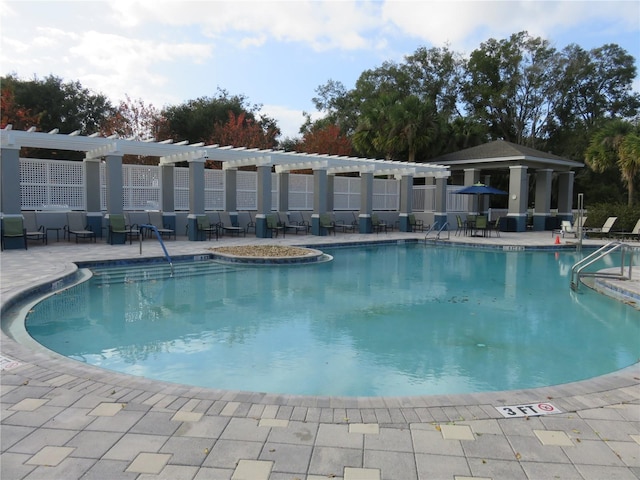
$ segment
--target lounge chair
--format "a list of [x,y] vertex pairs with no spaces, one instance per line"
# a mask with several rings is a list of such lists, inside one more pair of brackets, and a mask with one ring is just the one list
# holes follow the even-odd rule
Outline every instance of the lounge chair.
[[[176,237],[175,230],[169,228],[168,225],[163,224],[162,212],[158,211],[149,211],[148,214],[149,220],[148,224],[154,226],[158,232],[162,237],[167,236],[170,238],[173,236],[175,241]],[[152,233],[150,228],[148,234]]]
[[22,238],[25,250],[28,249],[27,242],[27,232],[22,217],[4,217],[2,220],[1,249],[4,250],[5,246],[5,239]]
[[223,234],[228,233],[231,235],[236,234],[239,238],[240,234],[246,237],[246,232],[245,228],[233,224],[230,216],[228,212],[219,212],[220,221],[219,226]]
[[337,214],[334,218],[334,226],[336,230],[340,230],[344,233],[351,232],[355,232],[358,228],[358,223],[354,220],[350,222],[343,216],[338,218]]
[[26,232],[27,239],[36,240],[41,240],[44,244],[48,243],[46,228],[42,225],[38,225],[37,222],[36,212],[32,211],[23,212],[24,221],[24,225]]
[[196,217],[197,231],[207,236],[209,241],[215,235],[217,241],[219,237],[219,230],[217,225],[211,223],[209,217],[206,215],[197,215]]
[[577,238],[581,224],[584,232],[584,227],[587,217],[582,217],[582,219],[577,218],[572,225],[568,220],[561,221],[561,225],[559,229],[552,229],[552,236],[561,235],[563,239],[565,235],[572,235]]
[[71,235],[75,235],[76,243],[78,243],[78,239],[93,239],[94,243],[96,242],[96,235],[87,224],[85,214],[82,212],[67,212],[67,224],[64,228],[65,236],[68,236],[69,241],[71,241]]
[[620,237],[622,239],[627,239],[625,238],[634,239],[640,241],[640,218],[636,223],[631,232],[615,232],[612,234],[616,237]]
[[128,238],[131,245],[134,237],[138,239],[140,235],[140,230],[131,226],[126,224],[125,215],[123,214],[109,214],[109,221],[108,242],[113,246],[116,235],[123,235],[125,240]]
[[609,236],[610,233],[612,233],[611,230],[617,219],[617,217],[608,217],[602,227],[598,228],[587,228],[585,233],[591,234],[595,233],[604,236]]
[[278,236],[279,232],[282,232],[284,238],[286,232],[284,224],[280,223],[279,218],[276,214],[267,214],[266,219],[266,225],[267,231],[273,238],[274,232],[276,237]]
[[330,214],[328,213],[324,213],[319,215],[319,225],[321,230],[323,229],[330,233],[331,231],[335,236],[336,232],[335,223],[332,219]]
[[286,230],[291,230],[295,231],[296,235],[300,232],[308,233],[308,226],[304,222],[301,215],[299,220],[291,220],[291,214],[283,213],[282,214],[278,213],[278,217],[281,224],[283,224]]

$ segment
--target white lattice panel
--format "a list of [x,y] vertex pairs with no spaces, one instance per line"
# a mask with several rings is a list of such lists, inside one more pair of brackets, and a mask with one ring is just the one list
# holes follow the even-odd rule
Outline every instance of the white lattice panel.
[[373,184],[373,210],[399,210],[399,180],[391,179],[374,179]]
[[237,207],[238,210],[257,210],[257,173],[253,172],[238,170],[236,177],[236,185],[237,193],[236,197]]
[[159,205],[161,193],[160,170],[160,166],[138,165],[133,165],[125,164],[123,167],[123,208],[126,210],[144,210],[149,205]]
[[334,210],[360,210],[360,196],[361,182],[360,178],[352,177],[336,176],[334,179]]
[[289,210],[313,210],[313,186],[314,184],[312,175],[290,174],[289,179]]
[[174,206],[176,211],[189,211],[189,169],[184,167],[176,167],[174,170]]
[[205,210],[225,210],[225,188],[224,171],[221,170],[205,169],[204,175],[205,187],[204,196]]
[[82,162],[22,158],[20,162],[21,209],[40,209],[52,205],[67,205],[72,209],[85,209],[84,166]]

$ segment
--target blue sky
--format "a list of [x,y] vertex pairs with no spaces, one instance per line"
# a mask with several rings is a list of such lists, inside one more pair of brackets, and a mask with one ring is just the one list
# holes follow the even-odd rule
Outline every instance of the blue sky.
[[[303,110],[318,117],[312,102],[316,88],[333,78],[351,89],[363,70],[379,67],[384,61],[400,61],[421,46],[441,47],[448,43],[452,49],[467,55],[488,38],[501,39],[522,30],[549,40],[558,50],[573,42],[588,49],[615,42],[633,55],[640,70],[640,4],[637,0],[613,1],[318,1],[168,1],[158,0],[66,1],[0,0],[0,74],[16,74],[23,79],[55,75],[106,95],[116,104],[127,95],[159,108],[204,96],[215,96],[218,86],[232,94],[244,94],[252,104],[262,104],[262,112],[276,119],[285,136],[295,136],[304,120]],[[640,92],[640,82],[637,77],[633,88]]]

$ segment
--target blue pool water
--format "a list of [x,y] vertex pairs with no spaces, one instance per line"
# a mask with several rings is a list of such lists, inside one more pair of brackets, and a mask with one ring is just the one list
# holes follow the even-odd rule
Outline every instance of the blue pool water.
[[300,266],[256,267],[224,267],[215,265],[209,274],[201,275],[202,265],[181,266],[173,279],[157,273],[157,267],[134,265],[119,271],[98,270],[91,280],[37,303],[27,317],[27,331],[44,346],[77,360],[124,373],[205,387],[291,394],[365,396],[443,394],[527,388],[564,383],[608,373],[635,363],[640,356],[640,324],[637,310],[585,289],[577,294],[569,288],[570,268],[579,258],[575,252],[505,252],[408,244],[401,245],[324,249],[334,257],[333,262]]

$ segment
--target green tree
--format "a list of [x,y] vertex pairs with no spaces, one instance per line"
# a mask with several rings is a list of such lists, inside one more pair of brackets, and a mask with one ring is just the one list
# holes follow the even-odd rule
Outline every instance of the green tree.
[[618,168],[622,179],[627,188],[628,194],[628,206],[634,205],[634,184],[640,171],[640,141],[638,128],[628,122],[620,120],[612,120],[599,130],[594,133],[585,154],[585,160],[591,169],[599,173],[612,168]]
[[236,119],[243,114],[245,120],[256,122],[257,113],[260,109],[260,105],[250,105],[245,95],[231,95],[226,90],[218,89],[216,97],[201,97],[194,100],[190,100],[182,104],[165,108],[162,113],[165,122],[158,130],[158,139],[164,139],[187,140],[192,143],[200,142],[211,143],[216,143],[214,132],[217,125],[228,123],[230,111]]
[[102,133],[103,128],[115,113],[115,109],[104,95],[96,94],[85,88],[78,82],[64,82],[61,78],[51,75],[41,79],[36,78],[26,81],[18,79],[16,76],[10,75],[0,79],[3,85],[13,90],[15,105],[37,116],[39,127],[44,131],[50,131],[57,128],[62,133],[70,133],[77,130],[82,134]]

